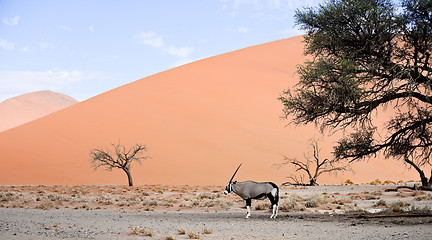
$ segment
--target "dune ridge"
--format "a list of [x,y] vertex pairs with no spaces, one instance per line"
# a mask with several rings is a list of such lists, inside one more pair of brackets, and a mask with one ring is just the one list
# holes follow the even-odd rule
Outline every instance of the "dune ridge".
[[[126,174],[119,170],[108,172],[102,170],[92,171],[89,162],[89,150],[119,142],[129,146],[135,143],[142,143],[148,146],[151,159],[145,160],[141,166],[135,165],[132,170],[135,184],[158,184],[225,185],[239,163],[244,163],[235,180],[273,181],[279,184],[287,181],[286,176],[295,173],[289,166],[279,169],[274,166],[282,161],[282,155],[301,158],[308,149],[308,139],[321,137],[314,126],[287,126],[288,122],[280,119],[282,106],[278,98],[281,92],[297,83],[296,67],[304,61],[302,37],[294,37],[247,48],[198,61],[144,78],[104,93],[50,115],[0,134],[0,151],[3,155],[1,159],[0,184],[127,184]],[[417,173],[406,169],[402,163],[393,160],[373,159],[368,162],[352,164],[356,174],[349,173],[320,177],[319,183],[340,183],[349,178],[356,183],[366,182],[379,178],[383,180],[417,179]],[[323,139],[320,145],[322,156],[327,156],[340,133]]]

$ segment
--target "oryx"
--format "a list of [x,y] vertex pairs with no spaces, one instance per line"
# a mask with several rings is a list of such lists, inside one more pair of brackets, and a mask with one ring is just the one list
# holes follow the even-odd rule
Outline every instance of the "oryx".
[[272,214],[269,218],[276,218],[278,210],[279,193],[279,189],[277,185],[271,182],[260,182],[248,181],[242,182],[232,181],[237,172],[242,164],[241,163],[231,178],[224,192],[225,195],[229,194],[232,191],[241,197],[246,201],[247,211],[246,218],[249,218],[251,213],[250,209],[251,205],[251,199],[258,199],[262,200],[268,197],[272,205]]

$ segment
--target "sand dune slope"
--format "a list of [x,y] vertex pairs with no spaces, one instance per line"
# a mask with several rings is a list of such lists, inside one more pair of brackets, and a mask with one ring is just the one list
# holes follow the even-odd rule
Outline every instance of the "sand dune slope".
[[[259,181],[271,180],[280,183],[286,181],[285,177],[294,172],[288,168],[277,169],[273,165],[282,161],[282,154],[301,158],[307,149],[307,139],[320,136],[314,126],[298,127],[286,126],[287,122],[280,119],[282,105],[277,99],[282,91],[297,82],[296,66],[304,61],[302,37],[296,37],[247,48],[202,60],[151,76],[110,91],[38,120],[0,134],[0,148],[1,156],[0,184],[126,184],[125,174],[119,170],[109,172],[91,170],[89,163],[89,152],[92,148],[105,146],[120,141],[128,146],[137,142],[147,144],[151,158],[143,162],[142,166],[137,165],[131,170],[136,184],[225,184],[239,163],[244,164],[237,175],[236,180],[253,179]],[[323,177],[322,182],[339,183],[349,178],[355,182],[369,181],[376,178],[395,180],[416,178],[416,173],[404,170],[404,166],[393,161],[372,161],[355,165],[356,174]],[[323,156],[331,151],[334,137],[322,141]]]

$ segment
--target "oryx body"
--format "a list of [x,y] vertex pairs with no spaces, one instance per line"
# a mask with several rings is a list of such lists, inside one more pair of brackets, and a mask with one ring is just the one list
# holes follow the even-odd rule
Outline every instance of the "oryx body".
[[250,214],[251,200],[256,199],[262,200],[266,198],[270,200],[272,207],[272,214],[269,218],[276,218],[278,209],[279,193],[279,189],[277,185],[271,182],[258,182],[252,181],[236,182],[238,181],[232,182],[232,180],[237,172],[241,165],[240,165],[229,182],[224,192],[225,194],[229,194],[231,191],[235,193],[245,200],[247,208],[247,213],[246,218],[250,218]]

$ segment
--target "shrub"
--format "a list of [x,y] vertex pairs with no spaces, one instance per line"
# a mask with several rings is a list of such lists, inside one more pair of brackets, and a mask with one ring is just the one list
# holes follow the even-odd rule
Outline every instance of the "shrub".
[[415,206],[411,206],[408,210],[408,212],[412,213],[421,214],[430,214],[432,213],[432,209],[428,206],[417,207]]
[[213,232],[213,230],[211,229],[209,229],[205,227],[202,232],[204,233],[202,234],[206,234],[206,235],[214,233]]
[[140,226],[134,226],[136,227],[131,227],[132,232],[128,234],[130,235],[147,236],[152,237],[154,234],[152,229],[147,229],[143,228]]
[[221,202],[217,199],[213,200],[208,200],[203,203],[203,207],[212,207],[217,205]]
[[299,203],[300,198],[297,196],[295,195],[286,201],[282,201],[279,205],[279,208],[280,210],[285,212],[294,211],[304,211],[307,209],[303,205]]
[[166,234],[165,240],[174,240],[176,239],[172,236],[166,233],[165,236]]
[[348,178],[345,182],[345,185],[354,185],[354,182],[349,179]]
[[53,208],[54,208],[54,204],[51,202],[47,202],[36,206],[36,209],[49,210]]
[[314,195],[316,196],[310,197],[309,200],[308,198],[304,204],[305,207],[308,208],[314,208],[318,207],[321,202],[322,202],[319,196],[318,195]]
[[192,232],[192,231],[188,233],[188,237],[191,239],[200,239],[200,233],[198,232]]
[[383,184],[385,185],[392,184],[397,184],[394,182],[389,180],[385,180]]
[[395,202],[391,204],[390,205],[389,210],[391,210],[393,212],[404,212],[405,208],[411,205],[411,204],[407,202],[406,202],[399,201]]
[[215,199],[220,197],[220,195],[218,192],[217,194],[211,193],[201,193],[200,195],[199,193],[198,199],[201,200],[206,198],[209,199]]
[[387,204],[385,200],[382,199],[378,201],[372,206],[377,207],[381,207],[382,206],[387,207]]
[[311,199],[307,201],[306,201],[304,205],[306,208],[314,208],[319,206],[319,204],[317,200],[315,199]]
[[381,180],[377,179],[376,179],[368,184],[373,185],[378,185],[382,184]]
[[192,202],[192,206],[199,206],[200,204],[201,203],[197,200],[195,200]]
[[261,203],[255,206],[256,211],[257,210],[263,210],[270,209],[270,204],[268,203]]
[[432,196],[429,192],[427,195],[419,196],[418,196],[413,200],[417,201],[428,200],[432,200]]
[[157,201],[152,199],[153,200],[149,200],[143,201],[143,206],[158,206],[158,202]]
[[110,197],[103,195],[99,196],[101,197],[96,198],[96,202],[101,203],[99,204],[112,205],[114,203],[113,199]]
[[367,195],[366,198],[366,200],[376,200],[380,199],[380,197],[375,195]]
[[18,198],[19,197],[14,196],[14,194],[10,192],[6,192],[8,193],[0,193],[0,202],[5,202],[12,201]]
[[182,228],[179,228],[177,229],[178,235],[185,235],[186,234],[186,230]]

